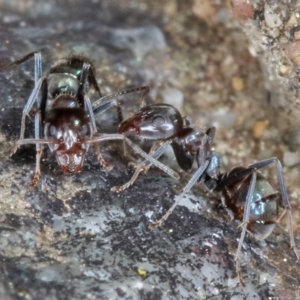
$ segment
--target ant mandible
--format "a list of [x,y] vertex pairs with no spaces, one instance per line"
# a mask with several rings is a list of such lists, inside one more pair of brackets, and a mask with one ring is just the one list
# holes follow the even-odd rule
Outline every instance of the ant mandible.
[[[98,143],[102,141],[113,140],[122,140],[132,148],[137,153],[173,177],[177,179],[179,178],[178,174],[169,168],[150,156],[142,150],[129,139],[121,134],[101,134],[97,132],[95,116],[103,113],[111,107],[116,106],[120,115],[119,103],[115,99],[119,96],[133,92],[142,91],[142,100],[150,89],[146,86],[138,87],[122,91],[102,97],[99,87],[96,80],[94,68],[90,60],[83,56],[79,55],[72,55],[62,59],[52,66],[47,76],[42,76],[41,52],[33,52],[6,66],[1,70],[6,70],[14,66],[22,63],[33,57],[35,61],[35,85],[23,110],[21,125],[20,137],[13,152],[17,150],[20,145],[29,144],[36,144],[36,168],[34,177],[31,183],[31,187],[35,187],[40,177],[40,162],[42,154],[42,145],[46,144],[55,155],[58,163],[63,172],[68,173],[77,173],[81,171],[86,153],[89,148],[90,144],[94,144],[98,159],[101,165],[109,169],[113,168],[103,158],[100,151]],[[37,104],[37,109],[35,112],[35,138],[24,138],[26,116],[31,112],[35,103]],[[95,89],[101,98],[92,105],[87,92],[91,84]]]
[[[241,235],[235,256],[236,270],[240,283],[245,287],[240,268],[240,255],[245,236],[247,231],[259,239],[264,239],[272,232],[276,224],[287,211],[290,240],[290,245],[299,260],[299,255],[295,245],[292,214],[283,175],[281,162],[275,157],[263,160],[246,167],[237,167],[226,173],[220,173],[221,158],[211,148],[215,133],[215,127],[210,127],[205,130],[201,130],[193,125],[189,119],[181,116],[180,112],[173,106],[166,104],[154,104],[140,109],[137,113],[120,124],[118,132],[128,136],[137,135],[149,140],[162,141],[168,141],[172,147],[179,166],[185,171],[189,171],[192,167],[193,162],[196,161],[198,168],[172,206],[157,222],[150,224],[150,228],[158,227],[167,219],[184,196],[198,182],[202,181],[208,190],[222,193],[221,201],[231,218],[241,221]],[[273,163],[276,164],[280,192],[278,192],[258,170],[266,167]],[[132,179],[126,184],[120,187],[114,187],[116,191],[126,188],[134,182],[141,171],[146,170],[151,166],[151,162],[146,161],[138,166]],[[152,156],[157,159],[165,149],[165,144],[159,146],[157,141],[151,152]],[[282,213],[278,215],[279,206],[284,208]]]

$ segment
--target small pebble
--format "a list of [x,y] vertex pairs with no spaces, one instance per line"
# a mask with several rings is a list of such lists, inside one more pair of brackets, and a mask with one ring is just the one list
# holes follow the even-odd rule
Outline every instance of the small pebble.
[[285,53],[289,59],[290,59],[298,66],[300,66],[300,41],[296,41],[296,42],[289,43],[289,44],[285,46]]
[[163,49],[166,47],[166,42],[163,31],[159,27],[155,26],[145,26],[147,27],[133,28],[106,28],[106,33],[108,36],[108,41],[115,47],[121,49],[127,49],[131,51],[135,56],[138,60],[142,60],[145,55],[156,50]]
[[263,121],[258,121],[254,124],[253,129],[253,136],[256,138],[261,138],[263,135],[267,127],[269,122],[265,120]]
[[287,151],[283,153],[283,162],[285,166],[289,167],[294,166],[300,163],[300,157],[299,152],[291,152]]
[[282,76],[283,75],[287,75],[288,74],[290,70],[289,66],[282,64],[281,66],[280,64],[279,70]]
[[270,5],[266,4],[264,8],[264,13],[265,21],[268,27],[272,28],[279,27],[283,24],[280,13],[282,11],[277,9],[277,5]]
[[231,1],[232,11],[233,15],[235,19],[236,19],[240,22],[243,22],[250,19],[253,19],[254,15],[254,11],[251,4],[249,4],[247,0],[233,0]]
[[200,19],[204,21],[208,24],[210,24],[214,23],[214,19],[216,14],[216,9],[211,0],[194,0],[194,4],[192,8],[193,13]]
[[237,92],[239,92],[243,91],[245,86],[244,81],[245,80],[241,77],[237,77],[237,76],[232,78],[232,85],[233,89]]
[[171,16],[177,15],[175,14],[178,13],[178,5],[176,1],[168,1],[164,4],[164,8],[163,8],[166,15]]

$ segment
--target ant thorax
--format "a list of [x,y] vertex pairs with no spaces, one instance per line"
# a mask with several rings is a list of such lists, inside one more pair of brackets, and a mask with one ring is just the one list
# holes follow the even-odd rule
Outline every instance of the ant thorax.
[[[58,95],[63,93],[72,94],[77,94],[80,84],[80,79],[83,68],[84,62],[88,63],[90,67],[90,75],[86,78],[85,82],[81,82],[84,86],[83,93],[86,93],[89,89],[92,82],[91,74],[94,74],[94,68],[91,62],[85,57],[78,55],[74,55],[58,60],[51,68],[49,72],[48,79],[48,93],[54,98]],[[94,83],[96,90],[100,91],[94,78]]]

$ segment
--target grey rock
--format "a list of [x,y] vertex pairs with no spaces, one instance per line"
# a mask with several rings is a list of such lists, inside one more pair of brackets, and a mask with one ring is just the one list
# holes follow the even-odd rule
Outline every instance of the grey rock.
[[[67,176],[61,173],[53,157],[46,149],[42,162],[42,177],[36,189],[30,191],[29,186],[34,168],[35,154],[34,146],[23,146],[13,157],[8,156],[19,133],[22,110],[33,86],[33,62],[29,62],[0,75],[1,96],[0,111],[0,131],[1,135],[0,166],[0,299],[148,299],[299,299],[299,265],[289,247],[287,235],[277,231],[262,244],[246,238],[242,253],[242,271],[247,286],[243,290],[236,278],[234,258],[239,236],[236,222],[229,223],[215,196],[203,197],[197,186],[160,229],[152,230],[148,228],[149,222],[158,219],[171,204],[186,180],[184,175],[181,184],[169,178],[158,170],[153,169],[146,175],[142,175],[133,187],[120,194],[110,193],[110,187],[126,181],[132,173],[126,166],[128,160],[117,147],[107,148],[109,159],[116,165],[111,174],[100,167],[92,151],[88,156],[81,175]],[[40,0],[21,7],[19,2],[9,5],[5,2],[1,3],[0,37],[2,41],[0,51],[0,63],[3,65],[33,50],[42,49],[45,73],[55,59],[79,50],[89,57],[93,56],[103,91],[122,89],[128,84],[134,85],[145,84],[140,76],[140,67],[155,73],[168,68],[168,64],[154,67],[153,62],[139,61],[135,59],[154,56],[159,62],[164,61],[164,54],[160,57],[155,56],[156,48],[161,49],[167,45],[164,26],[158,22],[157,16],[139,8],[138,1],[132,8],[110,1],[49,2],[45,7]],[[104,124],[109,127],[116,126],[114,116]],[[104,32],[111,37],[105,42],[98,32]],[[137,103],[131,108],[127,102],[129,110],[138,109]],[[27,134],[33,134],[30,125]]]

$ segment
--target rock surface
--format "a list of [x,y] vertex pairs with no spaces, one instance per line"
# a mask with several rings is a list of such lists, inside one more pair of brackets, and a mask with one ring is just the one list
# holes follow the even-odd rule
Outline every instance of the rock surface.
[[[22,110],[33,87],[33,61],[0,74],[1,97],[0,110],[0,240],[0,299],[232,299],[300,299],[300,264],[289,247],[288,235],[277,230],[262,243],[247,237],[242,252],[242,270],[246,286],[243,290],[236,278],[234,257],[239,237],[238,222],[229,223],[226,215],[219,205],[219,195],[204,195],[200,188],[196,186],[162,227],[151,231],[148,224],[160,217],[172,203],[187,179],[183,174],[181,182],[176,182],[154,168],[146,175],[141,176],[133,187],[120,194],[110,193],[110,187],[130,179],[133,170],[126,167],[128,160],[114,144],[104,145],[105,155],[115,166],[111,173],[99,166],[95,155],[90,151],[82,172],[73,176],[63,175],[52,155],[46,149],[42,162],[42,177],[36,189],[30,190],[29,185],[33,175],[35,160],[34,146],[23,146],[13,157],[8,156],[19,133]],[[237,164],[244,165],[269,156],[283,157],[283,153],[298,151],[293,131],[288,132],[267,115],[271,108],[267,103],[270,92],[265,88],[266,76],[260,70],[260,63],[249,54],[247,42],[239,27],[232,19],[227,6],[220,1],[212,5],[210,1],[168,1],[164,6],[158,1],[0,1],[0,66],[34,50],[42,49],[44,73],[59,58],[72,53],[82,53],[94,59],[99,84],[103,94],[134,86],[148,84],[151,89],[148,101],[169,100],[173,92],[176,103],[181,102],[183,94],[185,112],[202,125],[213,124],[217,126],[216,149],[222,155],[225,169]],[[292,206],[297,208],[299,188],[295,185],[299,178],[297,165],[285,169]],[[286,23],[269,2],[265,16],[267,25],[274,30]],[[233,1],[243,12],[233,10],[235,18],[243,22],[258,13],[243,1]],[[116,118],[113,112],[98,121],[99,128],[106,132],[116,130]],[[129,100],[123,108],[129,113],[139,108],[134,98]],[[242,24],[255,42],[262,41],[247,26]],[[299,247],[299,218],[295,217],[296,240]],[[265,8],[263,1],[254,4]],[[32,134],[32,125],[26,134]],[[266,174],[272,178],[274,171]],[[287,117],[280,108],[280,115]]]

